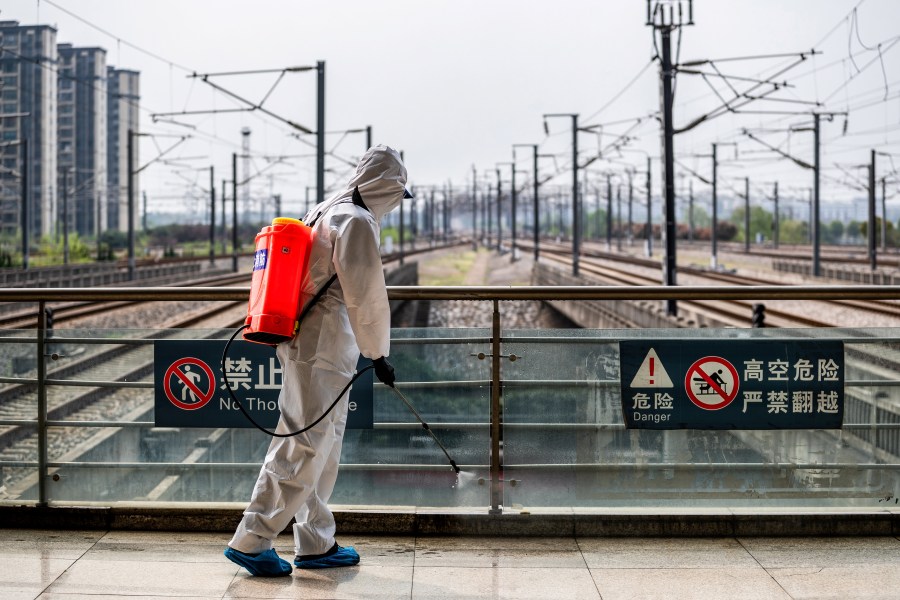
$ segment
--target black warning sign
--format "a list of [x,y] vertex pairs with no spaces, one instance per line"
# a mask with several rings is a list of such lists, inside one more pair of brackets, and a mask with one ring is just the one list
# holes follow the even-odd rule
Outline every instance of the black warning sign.
[[[154,345],[154,422],[157,427],[254,427],[239,409],[238,402],[263,427],[273,429],[278,423],[280,412],[278,404],[282,383],[282,370],[274,349],[268,346],[238,340],[233,343],[223,364],[222,356],[226,340],[155,340]],[[360,377],[349,391],[347,429],[372,429],[374,417],[373,388],[373,373],[370,369]],[[360,359],[358,370],[371,363]]]
[[844,391],[844,355],[842,342],[831,340],[656,340],[630,340],[620,342],[620,379],[622,408],[626,427],[656,429],[833,429],[842,426]]

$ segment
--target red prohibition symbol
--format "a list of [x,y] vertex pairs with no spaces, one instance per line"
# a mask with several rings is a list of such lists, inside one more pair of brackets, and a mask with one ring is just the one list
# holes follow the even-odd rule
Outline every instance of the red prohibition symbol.
[[[187,357],[178,360],[169,367],[166,372],[164,389],[167,397],[173,405],[184,410],[196,410],[206,405],[212,398],[214,393],[215,377],[212,370],[206,363],[199,359],[191,357]],[[208,389],[204,392],[198,384],[202,377],[201,372],[206,375],[208,383]],[[181,384],[180,399],[175,393],[172,388],[173,380]],[[186,366],[182,369],[182,365]]]
[[708,356],[700,359],[693,363],[687,371],[685,378],[685,389],[690,401],[703,410],[718,410],[727,406],[736,398],[739,388],[739,378],[738,373],[734,366],[724,358],[712,356]]

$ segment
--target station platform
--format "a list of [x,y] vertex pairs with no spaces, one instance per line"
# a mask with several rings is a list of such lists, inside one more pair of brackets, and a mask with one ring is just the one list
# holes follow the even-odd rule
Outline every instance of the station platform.
[[[816,332],[822,340],[846,344],[846,410],[841,428],[627,430],[622,416],[643,407],[621,390],[633,388],[640,361],[629,361],[627,376],[621,375],[621,343],[643,337],[596,331],[573,332],[546,321],[534,298],[503,300],[502,328],[489,332],[490,296],[426,300],[452,304],[466,328],[433,322],[420,339],[404,332],[396,335],[396,354],[409,379],[399,383],[434,424],[469,478],[455,478],[409,411],[382,387],[373,390],[373,428],[347,433],[335,497],[339,543],[358,548],[363,560],[357,567],[299,572],[277,579],[254,578],[221,555],[248,497],[268,440],[245,428],[157,426],[150,411],[154,387],[149,374],[134,374],[136,365],[152,365],[151,357],[125,358],[111,371],[106,346],[148,349],[157,341],[119,328],[76,331],[55,330],[43,340],[75,361],[98,355],[99,369],[72,374],[54,367],[51,377],[4,377],[13,386],[38,382],[26,397],[28,410],[0,418],[0,426],[44,433],[20,434],[0,456],[0,599],[87,600],[93,599],[390,598],[691,599],[900,598],[900,445],[899,327]],[[472,251],[422,270],[440,286],[521,286],[529,282],[531,260]],[[686,382],[687,364],[709,355],[708,341],[810,342],[808,332],[783,339],[771,331],[658,329],[658,340],[678,339],[693,355],[673,379]],[[64,414],[56,408],[92,387],[116,390],[101,404]],[[8,353],[35,356],[37,336],[6,338]],[[285,559],[293,558],[292,539],[283,533],[276,548]],[[502,445],[491,446],[493,424],[502,427]],[[443,279],[462,270],[457,260],[469,265],[462,281]],[[507,359],[496,369],[483,360],[488,356]],[[653,365],[673,365],[657,352]]]
[[[604,600],[653,599],[895,599],[900,593],[900,539],[894,536],[858,537],[712,537],[706,538],[556,537],[345,536],[339,543],[356,547],[362,558],[359,566],[311,571],[294,570],[291,576],[271,579],[253,577],[221,555],[230,535],[222,533],[2,529],[0,533],[0,597],[9,600],[54,600],[190,598],[196,600],[257,598],[278,599],[600,599]],[[284,559],[293,558],[292,539],[282,535],[275,547]]]

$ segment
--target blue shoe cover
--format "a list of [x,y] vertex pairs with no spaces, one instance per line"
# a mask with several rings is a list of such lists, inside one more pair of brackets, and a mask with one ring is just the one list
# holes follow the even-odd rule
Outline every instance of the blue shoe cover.
[[246,569],[254,576],[273,577],[290,575],[293,569],[289,563],[278,556],[274,549],[270,549],[258,554],[249,554],[238,551],[228,546],[224,551],[224,555],[233,562]]
[[310,569],[340,567],[357,565],[361,559],[353,547],[341,547],[335,543],[334,547],[323,555],[301,556],[295,556],[294,564],[297,568],[306,569]]

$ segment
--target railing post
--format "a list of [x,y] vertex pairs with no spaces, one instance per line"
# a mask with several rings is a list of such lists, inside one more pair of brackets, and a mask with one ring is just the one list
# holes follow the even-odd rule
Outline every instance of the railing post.
[[47,433],[47,402],[45,381],[46,377],[45,352],[46,318],[46,305],[44,301],[39,301],[38,306],[37,353],[36,361],[37,373],[37,399],[38,471],[38,506],[46,506],[48,502],[46,489],[48,474],[47,461],[48,444]]
[[501,409],[500,400],[501,396],[500,377],[500,323],[499,300],[494,299],[493,304],[492,329],[492,361],[491,384],[491,503],[490,514],[501,514],[502,494],[501,480],[502,474],[500,436],[501,438]]

